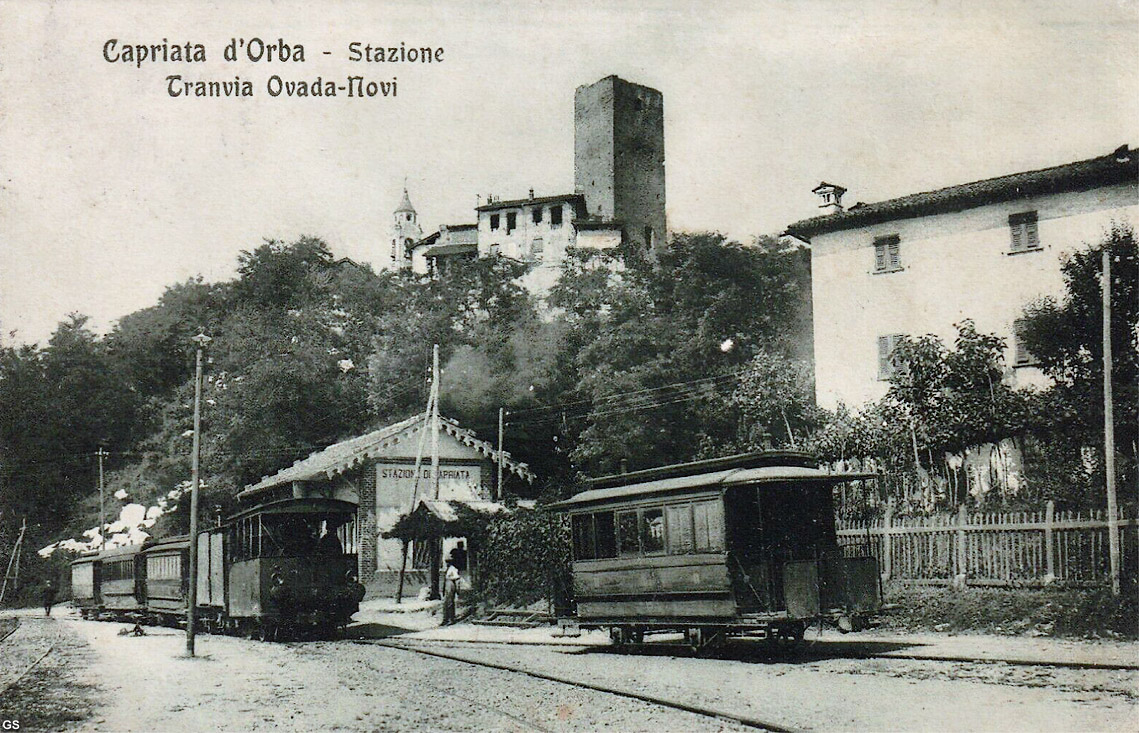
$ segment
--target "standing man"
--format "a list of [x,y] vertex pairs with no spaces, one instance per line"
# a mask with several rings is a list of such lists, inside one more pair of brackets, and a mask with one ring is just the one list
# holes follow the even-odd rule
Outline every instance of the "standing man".
[[54,604],[56,597],[56,589],[53,580],[49,578],[42,592],[42,599],[45,612],[45,616],[50,617],[52,607]]
[[455,623],[456,619],[456,599],[460,577],[460,572],[456,566],[453,555],[448,556],[446,573],[445,574],[445,583],[443,605],[443,618],[442,625],[449,625]]

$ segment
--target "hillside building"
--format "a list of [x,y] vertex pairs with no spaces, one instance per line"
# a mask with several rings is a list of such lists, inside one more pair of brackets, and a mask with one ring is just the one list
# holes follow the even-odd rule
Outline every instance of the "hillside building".
[[575,192],[536,197],[532,188],[526,198],[504,199],[490,194],[476,209],[478,225],[443,227],[437,232],[408,240],[413,228],[419,228],[406,193],[395,214],[396,233],[393,237],[393,266],[410,268],[417,273],[439,273],[472,257],[502,256],[533,264],[522,284],[542,295],[557,281],[566,253],[576,247],[611,248],[625,242],[654,254],[666,241],[663,97],[659,91],[611,76],[578,88],[575,93]]
[[972,318],[979,330],[1006,338],[1009,379],[1016,384],[1042,384],[1046,381],[1018,337],[1018,322],[1026,305],[1043,296],[1063,297],[1064,287],[1060,266],[1066,253],[1102,241],[1113,222],[1139,222],[1139,160],[1134,149],[1123,146],[1108,155],[1029,172],[1023,172],[844,209],[841,202],[845,188],[824,182],[816,188],[824,214],[791,224],[786,233],[811,245],[816,394],[819,405],[830,409],[841,403],[855,407],[884,396],[893,367],[889,355],[899,336],[933,334],[950,344],[957,333],[953,324]]

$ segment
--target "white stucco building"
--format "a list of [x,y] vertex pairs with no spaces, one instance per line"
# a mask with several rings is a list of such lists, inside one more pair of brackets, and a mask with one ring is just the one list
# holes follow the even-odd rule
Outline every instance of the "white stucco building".
[[1064,286],[1060,267],[1065,254],[1100,241],[1113,222],[1139,223],[1139,161],[1135,150],[1123,145],[1112,154],[1040,170],[1014,174],[842,209],[842,188],[825,182],[815,189],[826,213],[791,225],[786,233],[811,245],[816,393],[819,406],[833,408],[841,402],[853,408],[883,396],[889,385],[889,353],[897,336],[934,334],[950,345],[956,334],[955,324],[973,318],[979,331],[994,333],[1006,338],[1009,379],[1018,384],[1042,384],[1043,378],[1017,340],[1017,324],[1026,305],[1044,295],[1063,296]]

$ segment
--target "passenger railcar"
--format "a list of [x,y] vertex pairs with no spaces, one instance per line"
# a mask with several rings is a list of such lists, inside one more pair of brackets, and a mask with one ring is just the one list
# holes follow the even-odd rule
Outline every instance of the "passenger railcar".
[[810,622],[831,621],[847,631],[864,625],[881,608],[877,562],[870,556],[846,557],[837,543],[832,495],[835,483],[874,477],[870,474],[829,474],[819,470],[808,455],[791,452],[768,452],[659,468],[592,480],[590,489],[553,505],[570,516],[573,550],[573,590],[579,627],[608,629],[616,642],[638,641],[650,632],[682,630],[696,648],[735,633],[769,638],[799,640]]
[[185,535],[161,540],[145,545],[142,552],[145,571],[144,586],[147,612],[150,620],[167,625],[177,625],[186,617],[188,588],[189,537]]
[[99,594],[100,581],[99,572],[98,553],[90,552],[73,561],[71,565],[71,595],[72,603],[78,610],[83,619],[96,614],[101,603],[101,598]]
[[145,613],[145,598],[143,585],[145,568],[142,562],[142,545],[133,545],[105,550],[97,556],[99,567],[99,594],[100,598],[99,611],[118,619],[139,618]]
[[[355,546],[355,504],[331,499],[308,498],[282,500],[243,509],[218,526],[199,532],[197,544],[196,608],[205,631],[242,633],[263,638],[275,638],[280,634],[327,633],[349,622],[365,592],[357,578]],[[191,580],[189,570],[190,538],[184,535],[129,547],[115,548],[79,558],[72,563],[73,601],[84,617],[108,617],[178,625],[185,621]]]

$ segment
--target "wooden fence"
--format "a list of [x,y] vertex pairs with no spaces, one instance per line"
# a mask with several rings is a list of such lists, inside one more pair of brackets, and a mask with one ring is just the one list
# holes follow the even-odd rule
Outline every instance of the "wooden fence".
[[[923,517],[899,517],[888,506],[884,517],[868,521],[838,520],[838,539],[848,555],[864,554],[867,549],[877,558],[884,578],[917,583],[948,584],[958,577],[968,584],[1002,586],[1039,586],[1055,582],[1077,585],[1096,585],[1110,582],[1107,521],[1105,511],[1056,512],[1051,501],[1043,512],[968,513],[963,506],[959,512]],[[1120,517],[1121,567],[1124,573],[1135,573],[1139,535],[1136,518]]]

